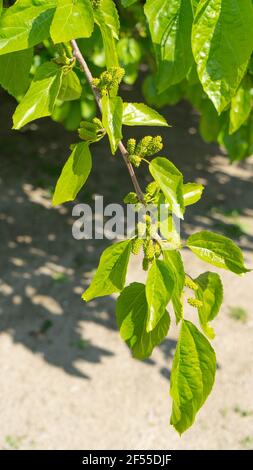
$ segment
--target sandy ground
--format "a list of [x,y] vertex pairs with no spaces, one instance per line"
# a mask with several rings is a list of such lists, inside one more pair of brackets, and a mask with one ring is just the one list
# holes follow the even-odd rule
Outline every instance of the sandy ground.
[[[60,127],[45,120],[23,132],[13,134],[9,129],[12,105],[5,101],[2,106],[6,118],[0,127],[1,146],[0,181],[1,194],[0,233],[0,391],[0,448],[6,449],[253,449],[253,366],[252,362],[253,344],[252,274],[241,278],[224,271],[225,302],[215,324],[217,335],[213,345],[217,351],[218,367],[215,389],[198,415],[195,426],[180,438],[169,425],[171,403],[169,395],[169,380],[172,357],[176,346],[177,328],[173,325],[167,339],[154,353],[150,360],[143,362],[133,360],[118,334],[115,321],[115,298],[104,298],[85,304],[80,299],[80,294],[88,283],[105,243],[100,241],[74,241],[71,234],[71,203],[60,209],[50,209],[50,195],[52,186],[67,155],[69,144],[77,138]],[[200,204],[190,210],[182,228],[184,236],[199,228],[208,228],[232,234],[244,251],[247,264],[253,266],[252,250],[253,246],[253,159],[238,166],[229,166],[227,159],[216,146],[203,144],[196,131],[196,117],[185,104],[174,110],[167,109],[168,118],[174,127],[164,132],[167,153],[185,173],[188,181],[194,176],[206,185],[205,196]],[[94,172],[80,197],[81,201],[92,201],[94,194],[105,194],[106,202],[120,202],[122,196],[132,188],[121,160],[110,157],[108,148],[102,144],[95,147]],[[202,262],[196,260],[189,251],[184,256],[188,271],[195,275],[206,269]],[[133,258],[129,275],[129,281],[142,279],[138,258]],[[187,318],[196,318],[195,311],[188,306],[186,313]],[[144,184],[145,171],[140,170],[140,176]],[[231,315],[231,307],[237,308],[233,319]]]

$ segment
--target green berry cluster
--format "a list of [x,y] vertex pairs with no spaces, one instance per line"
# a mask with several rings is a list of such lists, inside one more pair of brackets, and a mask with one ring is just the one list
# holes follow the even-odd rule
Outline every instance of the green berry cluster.
[[147,157],[152,156],[157,153],[161,150],[163,149],[162,137],[160,136],[153,137],[149,136],[146,136],[139,142],[136,148],[136,154],[140,155],[142,157]]
[[162,137],[160,136],[153,137],[151,136],[146,136],[136,145],[136,140],[132,138],[128,140],[127,145],[127,150],[129,154],[129,160],[134,166],[139,167],[143,158],[152,156],[157,153],[163,148]]
[[144,222],[138,222],[136,229],[136,236],[132,242],[132,253],[136,255],[140,252],[141,248],[143,248],[143,252],[144,254],[142,266],[143,266],[143,270],[147,271],[149,269],[149,265],[152,263],[155,258],[159,258],[162,252],[161,247],[158,241],[152,238],[156,232],[156,228],[152,221],[150,216],[146,214]]
[[203,302],[197,299],[193,298],[188,298],[187,300],[188,304],[192,306],[193,307],[197,308],[201,308],[203,306]]
[[87,141],[88,142],[94,142],[98,141],[103,138],[106,132],[104,128],[103,127],[101,120],[97,118],[93,118],[92,122],[88,121],[82,121],[80,124],[80,128],[78,129],[79,137],[83,140]]
[[132,249],[131,247],[132,252],[134,255],[138,255],[143,245],[143,239],[137,237],[133,239],[132,244]]
[[92,6],[94,9],[98,9],[100,5],[100,1],[102,0],[92,0]]
[[189,288],[194,291],[197,291],[198,289],[198,285],[188,276],[186,276],[185,279],[185,286]]
[[144,195],[144,202],[147,204],[158,203],[159,193],[160,195],[160,189],[158,185],[154,180],[153,182],[149,183],[147,187]]
[[143,246],[144,255],[143,262],[142,267],[143,265],[143,270],[146,271],[149,269],[149,265],[152,263],[155,258],[159,258],[161,254],[161,249],[160,244],[155,240],[149,239],[144,241]]
[[119,85],[124,77],[125,73],[124,69],[119,67],[112,67],[102,73],[99,78],[94,78],[93,81],[93,86],[94,86],[100,90],[102,96],[108,94],[112,94],[116,95],[118,90]]

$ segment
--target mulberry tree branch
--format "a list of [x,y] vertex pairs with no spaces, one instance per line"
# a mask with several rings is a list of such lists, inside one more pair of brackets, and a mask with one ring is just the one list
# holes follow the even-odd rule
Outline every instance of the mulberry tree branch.
[[[82,69],[91,88],[99,109],[102,114],[101,98],[100,91],[94,86],[93,81],[93,77],[91,72],[75,40],[72,40],[71,43],[73,51],[73,54],[79,63]],[[133,167],[128,158],[129,155],[127,150],[122,141],[119,141],[118,148],[124,160],[131,178],[134,187],[138,198],[142,202],[144,202],[144,196],[139,184]]]

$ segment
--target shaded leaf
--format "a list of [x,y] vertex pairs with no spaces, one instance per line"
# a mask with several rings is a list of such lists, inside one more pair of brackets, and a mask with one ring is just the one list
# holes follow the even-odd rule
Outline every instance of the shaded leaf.
[[198,309],[199,318],[201,326],[205,334],[212,340],[215,336],[214,330],[210,327],[208,323],[216,317],[219,312],[223,299],[223,288],[221,280],[219,275],[211,272],[207,272],[202,274],[197,278],[193,281],[199,286],[196,292],[196,298],[201,301],[203,305],[200,307]]
[[152,40],[154,45],[158,71],[157,84],[159,92],[162,92],[171,85],[178,83],[185,78],[191,66],[193,59],[191,48],[191,30],[193,19],[192,7],[190,1],[180,0],[147,0],[144,9],[148,22]]
[[230,116],[229,133],[232,134],[237,131],[248,118],[250,114],[252,107],[252,96],[253,88],[252,83],[250,78],[246,76],[239,87],[236,94],[232,99],[231,103]]
[[148,306],[145,293],[145,285],[136,282],[131,284],[123,290],[118,299],[116,305],[116,316],[118,325],[122,339],[127,343],[132,352],[133,357],[140,359],[148,358],[151,354],[155,346],[159,345],[167,335],[170,324],[170,318],[168,313],[166,310],[155,328],[149,333],[146,331],[146,327],[148,315]]
[[63,74],[62,78],[61,87],[59,92],[58,99],[62,101],[70,101],[79,99],[81,95],[82,91],[82,87],[79,79],[75,72],[71,69],[68,73],[64,74]]
[[248,62],[252,52],[253,46],[253,39],[252,35],[253,23],[253,9],[251,0],[200,0],[198,6],[195,17],[192,33],[192,44],[193,52],[197,67],[199,77],[204,89],[215,106],[218,112],[223,111],[235,94],[238,86],[246,70]]
[[0,83],[3,88],[16,98],[22,95],[26,92],[28,88],[30,83],[29,74],[31,67],[33,59],[33,49],[28,49],[11,53],[0,56]]

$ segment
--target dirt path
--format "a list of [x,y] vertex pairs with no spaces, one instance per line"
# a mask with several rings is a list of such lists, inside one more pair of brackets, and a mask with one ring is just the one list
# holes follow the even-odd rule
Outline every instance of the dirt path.
[[[177,331],[174,325],[168,338],[147,362],[141,363],[132,359],[127,348],[120,340],[115,323],[115,298],[97,300],[86,305],[80,299],[80,295],[87,284],[104,245],[100,241],[76,242],[71,235],[71,204],[61,209],[50,209],[50,196],[52,185],[67,154],[68,145],[76,139],[59,126],[46,120],[41,122],[38,130],[34,133],[35,125],[25,132],[13,134],[9,130],[10,124],[7,119],[1,125],[0,185],[1,189],[0,243],[0,387],[1,391],[0,410],[0,445],[2,449],[209,449],[253,449],[252,353],[253,347],[252,275],[240,278],[225,272],[223,276],[225,288],[225,302],[215,325],[217,336],[214,343],[219,364],[214,391],[198,416],[195,426],[180,439],[169,425],[170,406],[169,389],[169,375]],[[185,173],[188,180],[192,178],[192,173],[207,185],[205,197],[199,206],[192,209],[183,226],[184,235],[198,228],[212,228],[237,238],[244,251],[247,264],[253,266],[253,185],[253,159],[237,167],[228,166],[227,160],[216,147],[203,144],[196,131],[196,117],[187,106],[183,105],[176,110],[168,110],[168,118],[174,127],[164,133],[168,155]],[[81,196],[80,201],[92,201],[95,194],[104,194],[107,202],[120,202],[120,197],[131,189],[128,177],[120,159],[112,159],[103,144],[96,147],[94,159],[94,172]],[[199,274],[205,267],[189,253],[185,253],[186,269],[193,274]],[[131,266],[129,280],[140,280],[142,276],[136,257]],[[5,116],[10,116],[10,106],[8,102],[2,105]],[[187,315],[193,318],[194,312],[188,306]]]

